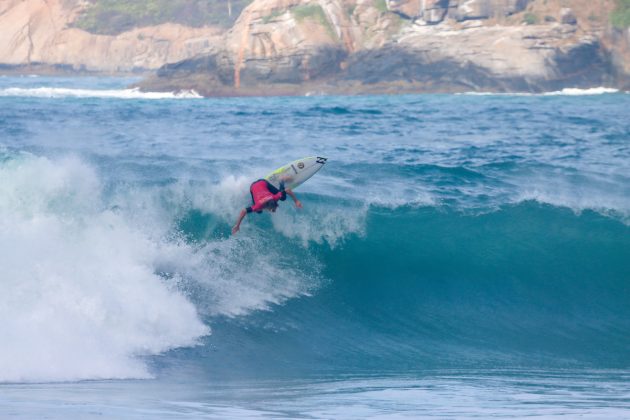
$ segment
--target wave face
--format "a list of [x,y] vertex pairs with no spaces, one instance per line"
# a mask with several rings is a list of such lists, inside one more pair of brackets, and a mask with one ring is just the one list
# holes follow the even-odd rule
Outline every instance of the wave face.
[[[19,382],[148,377],[154,375],[276,375],[372,372],[406,372],[431,368],[544,367],[629,368],[630,316],[630,128],[627,117],[628,95],[604,95],[519,97],[434,95],[151,101],[138,99],[101,101],[83,97],[0,97],[0,264],[3,268],[0,299],[0,337],[0,382]],[[299,157],[315,154],[330,158],[325,168],[297,190],[305,209],[298,211],[285,202],[275,215],[248,216],[236,238],[229,231],[239,210],[248,203],[248,183],[275,167]],[[0,88],[122,89],[120,80],[2,79]]]
[[[242,321],[219,324],[208,341],[216,346],[214,358],[224,361],[239,359],[235,365],[246,371],[258,369],[276,372],[410,372],[416,370],[446,368],[476,368],[552,367],[627,368],[630,339],[625,332],[630,324],[628,280],[630,276],[630,228],[591,211],[577,215],[570,210],[532,202],[523,202],[483,214],[473,215],[433,207],[388,209],[374,208],[368,212],[364,236],[348,238],[340,249],[318,248],[328,284],[310,298],[291,302],[271,313],[261,314],[251,323],[257,327],[244,330]],[[213,366],[212,374],[225,373]]]

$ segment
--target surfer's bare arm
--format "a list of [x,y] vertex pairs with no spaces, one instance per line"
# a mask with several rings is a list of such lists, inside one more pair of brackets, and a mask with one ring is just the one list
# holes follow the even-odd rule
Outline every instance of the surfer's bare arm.
[[302,204],[301,203],[291,189],[286,189],[285,191],[287,195],[289,195],[293,200],[297,208],[302,208]]
[[236,223],[233,227],[232,229],[232,233],[233,235],[237,233],[239,231],[241,222],[247,214],[247,210],[246,209],[242,209],[239,215],[238,219]]

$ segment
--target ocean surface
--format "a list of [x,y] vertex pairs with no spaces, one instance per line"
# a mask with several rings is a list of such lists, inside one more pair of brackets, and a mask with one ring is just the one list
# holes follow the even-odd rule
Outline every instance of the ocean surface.
[[[144,93],[125,88],[134,80],[109,78],[0,77],[0,418],[163,418],[167,419],[210,418],[398,419],[403,418],[630,418],[630,94],[607,89],[571,90],[545,95],[431,95],[204,99],[193,93]],[[229,234],[240,209],[249,205],[248,184],[291,160],[312,155],[328,157],[326,166],[296,191],[304,206],[303,210],[284,202],[276,214],[248,215],[236,237]]]

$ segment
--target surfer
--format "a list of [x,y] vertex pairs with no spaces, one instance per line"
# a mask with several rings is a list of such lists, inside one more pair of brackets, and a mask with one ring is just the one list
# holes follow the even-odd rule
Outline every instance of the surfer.
[[264,179],[260,179],[251,184],[250,191],[252,197],[253,205],[241,210],[237,221],[232,230],[232,234],[236,234],[240,230],[240,225],[245,216],[249,213],[255,212],[260,214],[264,210],[274,213],[278,207],[278,201],[285,201],[287,194],[292,198],[297,208],[302,208],[302,204],[297,198],[291,189],[285,189],[284,182],[280,182],[280,190],[268,181]]

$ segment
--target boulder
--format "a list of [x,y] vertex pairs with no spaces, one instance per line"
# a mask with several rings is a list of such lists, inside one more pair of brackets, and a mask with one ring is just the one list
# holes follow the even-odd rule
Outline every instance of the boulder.
[[562,8],[560,12],[560,22],[564,24],[575,25],[577,24],[577,19],[572,9],[570,8]]
[[415,20],[416,19],[420,19],[428,24],[437,24],[443,21],[448,12],[449,8],[457,1],[449,0],[388,0],[388,9],[404,17]]
[[502,17],[511,15],[525,10],[530,0],[505,0],[501,1],[491,0],[460,0],[454,12],[454,16],[457,20],[461,21],[473,19],[487,19],[493,17]]
[[494,8],[493,7],[494,3],[490,0],[462,0],[459,4],[456,10],[456,19],[460,21],[471,19],[486,19],[493,15]]

